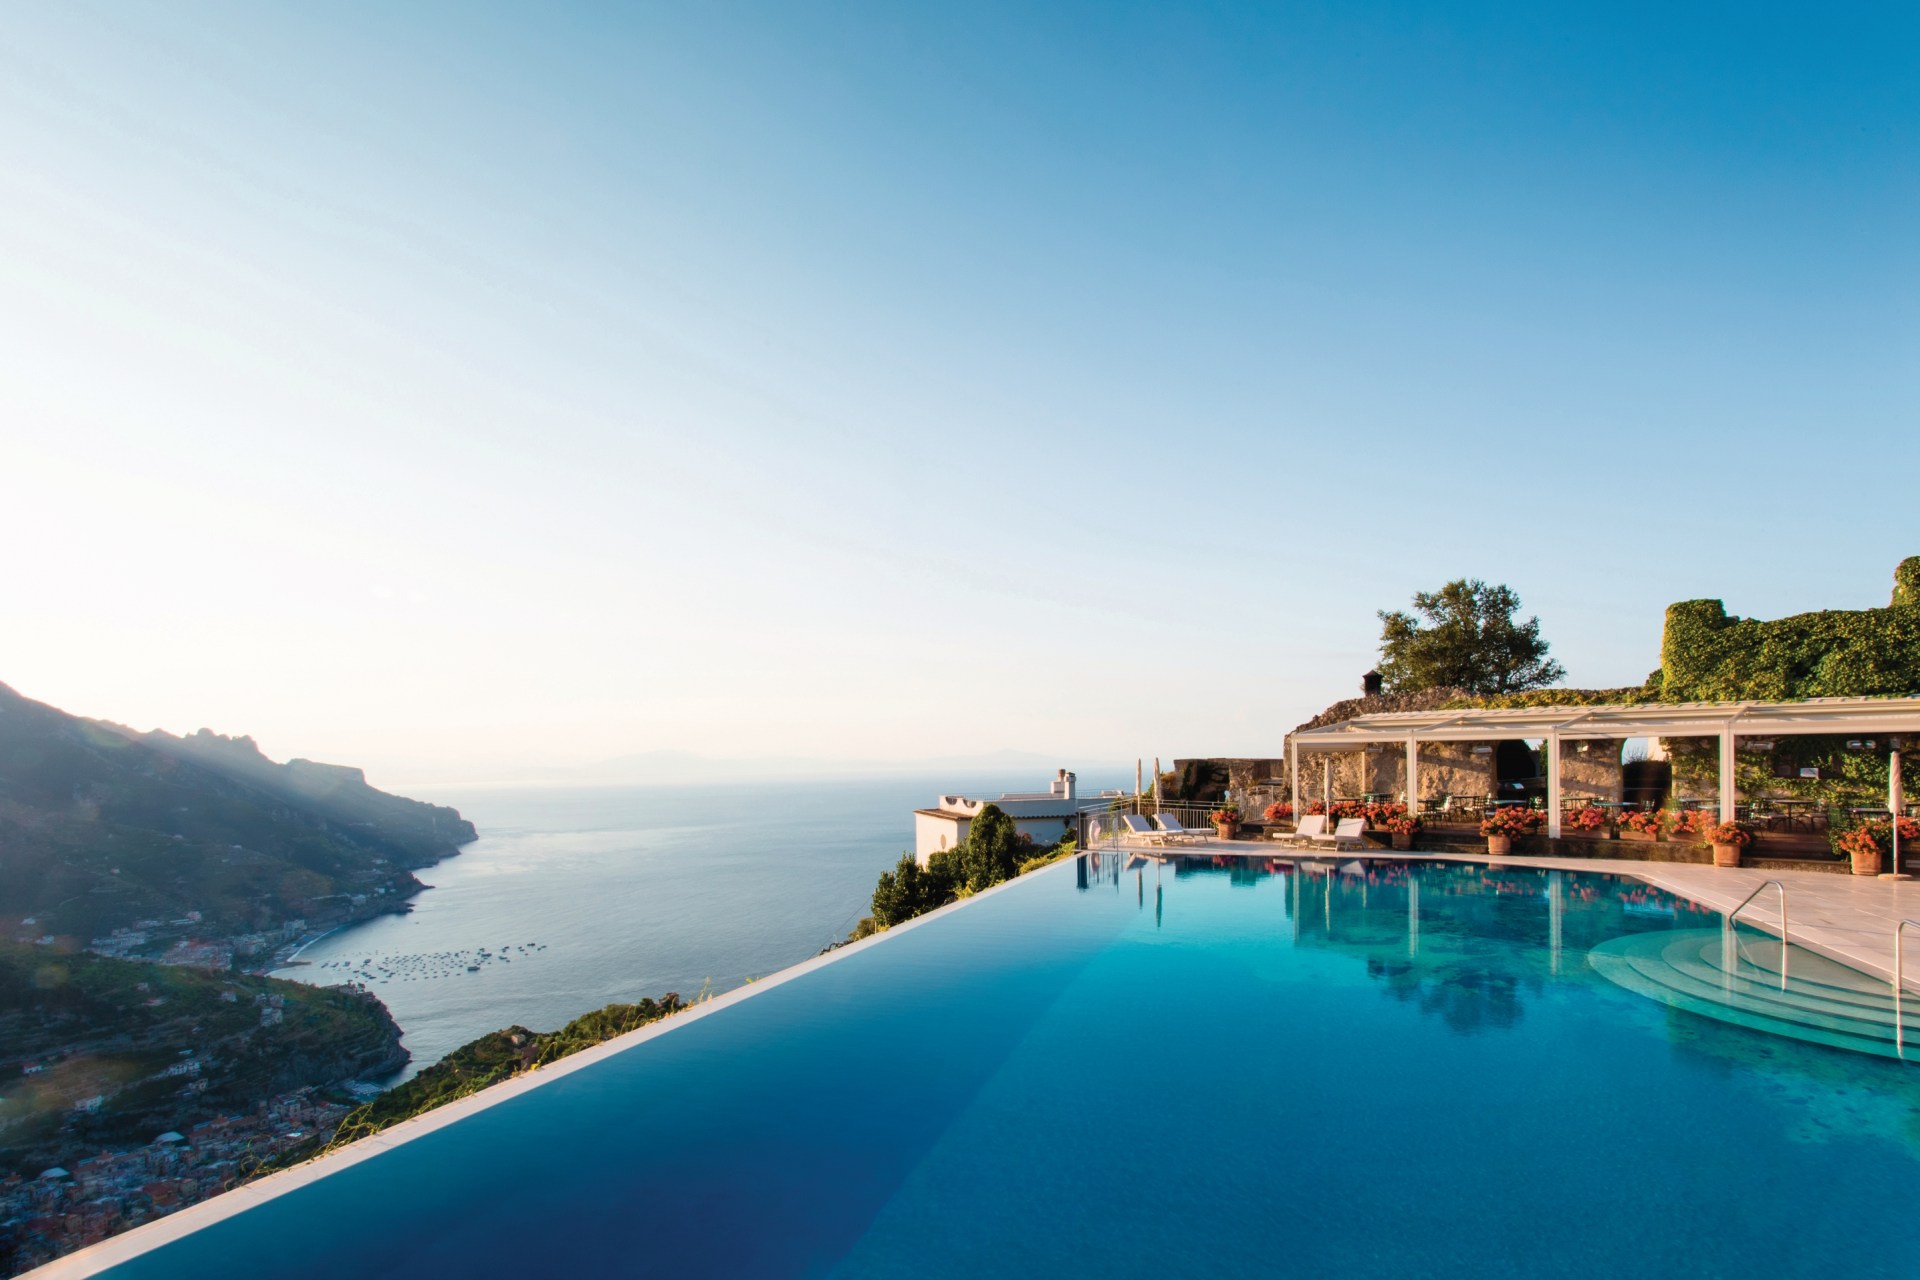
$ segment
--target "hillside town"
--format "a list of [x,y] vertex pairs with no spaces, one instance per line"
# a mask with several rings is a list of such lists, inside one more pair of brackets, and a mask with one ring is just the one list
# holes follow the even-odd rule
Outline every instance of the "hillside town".
[[300,1088],[268,1100],[251,1113],[215,1116],[182,1132],[166,1131],[144,1146],[124,1151],[107,1150],[66,1167],[56,1166],[29,1177],[16,1173],[0,1178],[0,1268],[9,1274],[34,1267],[236,1186],[266,1169],[323,1146],[351,1106],[322,1097],[312,1088]]

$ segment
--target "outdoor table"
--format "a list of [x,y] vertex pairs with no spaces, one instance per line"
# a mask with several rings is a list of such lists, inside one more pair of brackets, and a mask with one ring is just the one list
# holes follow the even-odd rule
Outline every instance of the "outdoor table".
[[1771,802],[1780,810],[1780,814],[1788,829],[1795,829],[1804,822],[1808,830],[1812,830],[1812,818],[1813,810],[1817,802],[1811,799],[1796,798],[1775,800]]

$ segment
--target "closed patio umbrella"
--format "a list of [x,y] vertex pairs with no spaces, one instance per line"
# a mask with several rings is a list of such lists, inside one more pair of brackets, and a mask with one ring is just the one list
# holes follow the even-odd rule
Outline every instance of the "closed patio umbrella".
[[1892,854],[1890,870],[1896,877],[1902,872],[1901,859],[1900,827],[1905,806],[1901,751],[1896,749],[1890,753],[1888,805],[1892,824]]

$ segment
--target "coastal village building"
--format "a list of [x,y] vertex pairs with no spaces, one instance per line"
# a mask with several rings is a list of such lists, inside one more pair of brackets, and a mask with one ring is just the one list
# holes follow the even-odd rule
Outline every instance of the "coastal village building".
[[1016,830],[1038,844],[1053,844],[1072,832],[1077,805],[1075,774],[1063,768],[1058,771],[1047,793],[1006,793],[994,800],[972,798],[962,795],[942,795],[935,807],[915,810],[915,857],[923,867],[933,853],[956,847],[966,839],[973,820],[989,802],[1014,820]]

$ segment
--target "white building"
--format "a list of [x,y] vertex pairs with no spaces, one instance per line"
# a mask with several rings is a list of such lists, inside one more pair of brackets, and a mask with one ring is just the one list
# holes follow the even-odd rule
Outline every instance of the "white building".
[[1040,845],[1051,845],[1072,833],[1077,806],[1075,774],[1060,768],[1047,793],[1007,793],[994,800],[976,799],[960,795],[942,795],[936,807],[915,811],[916,858],[923,867],[933,853],[955,847],[967,838],[971,822],[989,802],[1013,819],[1016,830]]

